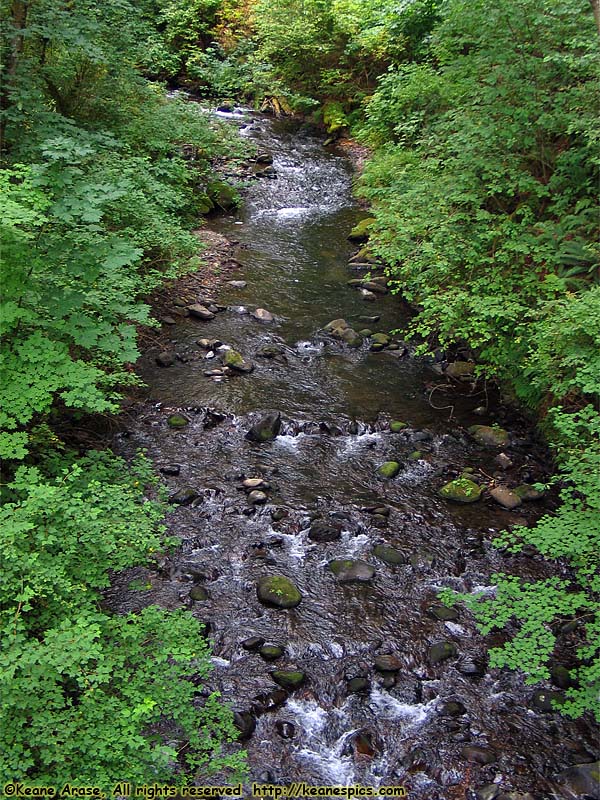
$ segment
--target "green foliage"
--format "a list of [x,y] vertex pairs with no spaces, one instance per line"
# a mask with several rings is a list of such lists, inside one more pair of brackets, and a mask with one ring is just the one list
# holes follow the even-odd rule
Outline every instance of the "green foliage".
[[210,671],[209,647],[202,635],[202,626],[187,613],[167,613],[153,606],[123,617],[112,617],[99,609],[99,590],[109,585],[110,572],[147,560],[161,545],[163,528],[157,526],[165,511],[163,504],[146,496],[154,483],[148,463],[141,458],[129,465],[105,453],[92,453],[80,460],[52,458],[46,465],[47,476],[38,468],[20,468],[7,490],[11,499],[0,508],[3,581],[0,590],[0,623],[3,641],[0,676],[3,724],[0,739],[3,754],[0,781],[26,780],[33,785],[61,785],[69,781],[98,785],[109,791],[122,776],[139,783],[164,779],[183,785],[201,768],[204,775],[222,768],[241,770],[240,755],[226,755],[222,745],[235,737],[230,713],[220,705],[216,693],[200,703],[197,685]]

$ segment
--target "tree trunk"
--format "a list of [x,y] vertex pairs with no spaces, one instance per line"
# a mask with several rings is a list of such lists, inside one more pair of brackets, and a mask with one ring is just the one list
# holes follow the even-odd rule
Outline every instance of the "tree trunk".
[[[10,89],[15,77],[19,61],[24,48],[24,36],[22,32],[26,28],[28,4],[23,0],[14,0],[11,6],[11,19],[13,30],[13,36],[10,53],[7,60],[7,76],[0,94],[0,111],[5,112],[10,106]],[[0,151],[2,150],[4,142],[4,135],[5,121],[4,118],[0,121]]]
[[591,4],[598,33],[600,37],[600,0],[590,0],[590,4]]

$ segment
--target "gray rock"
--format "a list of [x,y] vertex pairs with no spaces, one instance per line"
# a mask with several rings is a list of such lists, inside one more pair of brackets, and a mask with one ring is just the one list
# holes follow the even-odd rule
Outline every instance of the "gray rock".
[[536,489],[532,486],[528,484],[523,484],[514,488],[514,493],[524,501],[537,501],[543,499],[545,493]]
[[257,490],[253,490],[248,494],[248,498],[249,502],[255,505],[263,504],[267,502],[268,498],[266,494],[262,491]]
[[372,302],[377,299],[377,295],[373,292],[363,287],[360,290],[360,294],[361,298],[365,301]]
[[176,320],[172,317],[168,315],[160,318],[160,322],[165,325],[169,325],[171,326],[176,324]]
[[248,478],[244,480],[242,484],[243,488],[249,492],[255,490],[262,490],[262,491],[270,489],[270,484],[262,478],[258,477],[256,478]]
[[496,800],[499,796],[501,792],[500,786],[492,783],[484,786],[477,790],[476,795],[477,800]]
[[360,560],[346,559],[336,559],[329,562],[328,566],[340,583],[367,583],[374,577],[376,570],[368,563]]
[[239,740],[241,743],[250,739],[256,727],[256,721],[251,712],[245,711],[235,711],[233,717],[233,723],[239,734]]
[[497,486],[489,490],[490,496],[501,506],[506,509],[511,510],[521,505],[522,501],[518,495],[505,486]]
[[405,555],[399,551],[386,545],[380,544],[374,547],[373,552],[375,556],[391,566],[403,565],[407,563],[407,559]]
[[324,520],[315,520],[310,527],[308,535],[311,540],[317,542],[330,542],[338,540],[341,536],[341,525]]
[[592,798],[596,798],[600,796],[600,760],[595,762],[579,764],[564,770],[555,776],[555,781],[560,792],[560,797],[566,800],[573,800],[582,796]]
[[245,438],[250,441],[262,443],[274,440],[277,436],[281,428],[281,416],[279,412],[273,412],[266,415],[253,425],[247,433]]
[[362,287],[367,290],[377,294],[387,294],[388,290],[386,286],[381,284],[381,283],[371,280],[369,281],[365,281],[362,283]]
[[459,615],[456,609],[442,605],[433,605],[428,608],[429,615],[440,621],[449,621],[456,620]]
[[169,503],[175,505],[189,506],[193,502],[200,496],[196,489],[188,486],[177,491],[169,497]]
[[269,323],[274,321],[274,315],[266,309],[261,308],[257,308],[252,314],[254,318],[262,322]]
[[193,318],[199,319],[205,321],[209,321],[215,318],[215,314],[203,305],[199,304],[195,304],[187,306],[188,311]]
[[367,678],[360,676],[348,680],[347,685],[347,689],[349,693],[367,693],[370,689],[370,684]]
[[434,665],[443,661],[456,656],[458,652],[456,645],[452,642],[448,641],[443,641],[431,645],[428,650],[428,659],[430,664]]
[[468,430],[477,443],[487,446],[494,447],[502,447],[509,443],[509,435],[507,431],[497,426],[473,425]]
[[247,282],[242,280],[233,280],[227,282],[227,285],[233,288],[239,289],[243,289],[247,287]]

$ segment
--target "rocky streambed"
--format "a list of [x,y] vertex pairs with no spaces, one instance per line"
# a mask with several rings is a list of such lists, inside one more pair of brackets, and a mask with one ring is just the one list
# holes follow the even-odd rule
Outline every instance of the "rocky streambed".
[[162,331],[138,364],[148,392],[129,412],[114,447],[127,456],[144,447],[169,486],[173,512],[168,519],[169,531],[181,539],[181,548],[154,570],[140,569],[118,576],[106,597],[113,608],[127,612],[154,603],[170,609],[185,607],[206,624],[214,646],[215,670],[210,682],[233,705],[254,780],[275,783],[405,785],[411,798],[565,798],[590,795],[596,733],[589,720],[569,721],[556,713],[548,699],[561,690],[561,677],[534,691],[517,674],[488,668],[486,645],[502,642],[501,634],[484,642],[466,611],[444,607],[436,597],[441,588],[493,591],[490,575],[504,569],[531,579],[546,574],[548,567],[534,552],[509,557],[491,546],[494,536],[509,525],[530,524],[553,503],[530,488],[551,466],[530,425],[473,382],[468,358],[442,373],[440,365],[415,358],[402,338],[391,334],[409,315],[363,248],[360,227],[351,243],[347,236],[364,215],[351,198],[351,163],[317,136],[294,125],[242,112],[229,115],[259,146],[255,175],[241,212],[212,220],[213,235],[226,236],[235,250],[224,266],[230,271],[218,298],[208,285],[188,283],[186,296],[169,298]]

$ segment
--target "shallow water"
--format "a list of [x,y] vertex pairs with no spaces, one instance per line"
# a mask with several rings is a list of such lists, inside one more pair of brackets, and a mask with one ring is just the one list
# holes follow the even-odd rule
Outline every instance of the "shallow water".
[[[258,726],[246,745],[253,779],[277,783],[299,780],[312,784],[406,785],[414,799],[471,797],[472,789],[491,782],[550,797],[549,776],[593,753],[593,730],[586,721],[575,723],[528,708],[531,691],[516,674],[487,669],[485,644],[464,610],[455,621],[440,622],[426,612],[442,586],[467,591],[489,586],[493,571],[515,569],[527,577],[543,574],[545,566],[537,557],[505,558],[489,544],[494,532],[516,521],[533,521],[544,509],[531,503],[511,513],[486,500],[469,506],[449,505],[436,494],[454,470],[472,467],[493,476],[495,452],[476,445],[464,431],[470,424],[500,421],[515,434],[509,452],[523,479],[539,476],[546,460],[521,419],[492,403],[485,418],[472,413],[482,402],[481,394],[434,401],[439,406],[453,405],[453,416],[428,402],[432,386],[443,382],[430,363],[407,354],[353,350],[328,338],[321,329],[331,319],[343,317],[356,327],[388,332],[408,320],[408,309],[389,295],[367,304],[345,281],[356,276],[347,266],[354,249],[345,237],[363,213],[351,199],[352,170],[344,155],[323,147],[321,139],[292,125],[246,114],[243,133],[273,155],[277,178],[253,181],[240,214],[212,220],[211,227],[237,241],[245,289],[227,288],[218,301],[229,307],[207,323],[182,318],[162,335],[161,343],[182,357],[172,368],[157,368],[151,348],[138,367],[148,386],[146,399],[132,410],[127,430],[117,436],[116,449],[128,455],[143,446],[159,468],[177,463],[181,474],[165,479],[173,490],[193,486],[201,495],[191,507],[178,507],[169,517],[169,529],[183,540],[181,550],[157,572],[147,574],[153,589],[134,593],[126,589],[133,573],[120,576],[107,596],[113,606],[125,612],[155,602],[172,609],[187,605],[199,619],[209,621],[215,656],[213,682],[237,710],[255,712]],[[304,596],[298,608],[288,611],[264,608],[256,598],[256,579],[272,572],[292,577]],[[214,379],[203,374],[220,360],[196,344],[199,337],[221,340],[255,363],[254,373]],[[294,665],[306,672],[307,682],[278,708],[260,714],[259,696],[276,688],[269,671]],[[375,578],[367,585],[340,585],[326,566],[331,558],[361,558],[376,567]],[[252,423],[268,410],[281,411],[284,429],[274,442],[257,446],[244,438]],[[241,647],[241,641],[255,634],[285,647],[285,657],[271,665]],[[243,477],[264,476],[271,486],[267,505],[252,507],[240,487]],[[317,544],[308,538],[309,524],[316,517],[340,524],[340,540]],[[372,659],[382,653],[392,653],[402,661],[394,685],[385,687]],[[467,763],[460,751],[468,743],[493,748],[498,760],[487,766]],[[434,666],[427,661],[428,646],[444,639],[455,642],[459,655]],[[372,554],[377,543],[389,544],[405,554],[406,563],[392,568]],[[384,482],[375,471],[382,462],[394,459],[403,465],[398,477]],[[240,309],[266,308],[276,316],[274,324],[261,323]],[[457,718],[442,714],[442,705],[448,700],[461,700],[467,711]],[[370,688],[362,694],[348,693],[347,678],[367,676]],[[203,582],[210,599],[194,603],[187,597],[194,580]],[[176,409],[190,420],[184,430],[172,431],[165,420]],[[267,344],[280,344],[285,356],[267,360],[256,353]],[[276,723],[292,722],[294,738],[283,739]],[[394,435],[389,429],[390,418],[408,422],[407,429]],[[372,507],[387,505],[389,518],[375,520]],[[357,321],[364,315],[382,315],[376,326]],[[474,676],[467,665],[473,660],[484,665]],[[372,747],[356,744],[361,731]]]

